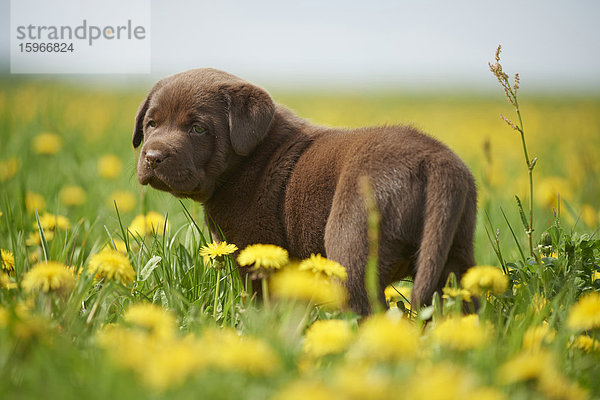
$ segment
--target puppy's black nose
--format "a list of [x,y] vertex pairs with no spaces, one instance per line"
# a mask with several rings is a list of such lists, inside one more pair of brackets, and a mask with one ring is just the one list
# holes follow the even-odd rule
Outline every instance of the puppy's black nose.
[[166,157],[164,153],[158,150],[148,150],[145,155],[146,164],[151,168],[153,169],[157,167]]

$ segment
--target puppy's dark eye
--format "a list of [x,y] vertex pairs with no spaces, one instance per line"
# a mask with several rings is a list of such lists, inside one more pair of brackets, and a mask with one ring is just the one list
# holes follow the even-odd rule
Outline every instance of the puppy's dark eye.
[[150,120],[148,123],[149,126],[154,128],[155,126],[156,128],[156,122],[154,120]]
[[202,134],[206,132],[206,129],[198,125],[193,125],[192,128],[192,132],[198,134]]

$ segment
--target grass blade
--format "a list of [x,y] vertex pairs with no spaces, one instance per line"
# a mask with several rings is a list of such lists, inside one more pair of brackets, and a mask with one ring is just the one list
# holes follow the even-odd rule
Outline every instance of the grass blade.
[[502,214],[510,231],[512,235],[522,260],[525,265],[526,263],[526,258],[523,251],[521,246],[509,221],[503,209],[501,207],[500,209]]

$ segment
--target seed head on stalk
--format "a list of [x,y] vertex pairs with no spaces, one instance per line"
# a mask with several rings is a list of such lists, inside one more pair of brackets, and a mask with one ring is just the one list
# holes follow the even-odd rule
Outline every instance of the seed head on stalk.
[[[514,130],[520,134],[523,150],[529,178],[529,220],[525,227],[526,232],[528,237],[530,253],[533,258],[537,261],[537,257],[533,249],[533,240],[532,238],[533,232],[533,170],[537,161],[537,157],[530,160],[525,140],[523,123],[518,101],[517,93],[520,87],[520,77],[518,73],[515,74],[512,86],[509,79],[509,75],[503,71],[500,61],[501,46],[499,45],[496,51],[494,59],[494,63],[488,63],[491,72],[497,79],[504,90],[506,98],[514,108],[517,118],[517,124],[501,114],[500,117]],[[518,202],[520,207],[520,199]]]

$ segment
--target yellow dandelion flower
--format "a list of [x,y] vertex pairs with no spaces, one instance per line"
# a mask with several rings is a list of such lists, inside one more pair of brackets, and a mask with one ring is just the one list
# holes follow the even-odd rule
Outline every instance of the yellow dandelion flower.
[[114,207],[115,202],[119,211],[120,212],[127,212],[132,211],[135,207],[137,202],[134,194],[128,191],[115,191],[109,196],[107,204],[112,210]]
[[328,387],[321,383],[308,381],[297,381],[286,386],[277,393],[273,398],[273,400],[304,400],[308,399],[315,400],[323,400],[340,399],[340,395],[339,391]]
[[344,320],[317,320],[306,331],[303,346],[303,351],[310,356],[318,358],[326,355],[339,353],[345,350],[349,345],[353,337],[352,331],[348,322]]
[[[37,231],[35,232],[31,232],[26,239],[26,245],[28,246],[32,246],[41,245],[41,235]],[[47,230],[49,231],[44,231],[44,235],[47,242],[48,242],[52,240],[54,236],[54,232],[51,230]]]
[[592,282],[596,281],[594,280],[599,280],[600,278],[600,271],[594,271],[592,274]]
[[549,303],[548,301],[543,295],[536,293],[533,297],[531,303],[529,307],[531,311],[537,314],[541,313],[546,307]]
[[[44,234],[46,231],[59,229],[64,230],[68,230],[71,226],[69,220],[65,217],[61,215],[55,214],[43,213],[39,218],[40,225],[44,230]],[[35,228],[39,227],[35,221],[32,226]]]
[[67,267],[78,279],[84,271],[84,270],[83,266],[78,266],[72,265]]
[[101,157],[98,161],[98,172],[101,177],[108,179],[113,179],[119,176],[122,170],[122,161],[116,156],[112,154],[106,154]]
[[19,318],[23,319],[29,317],[27,316],[31,316],[34,311],[35,303],[35,302],[34,298],[30,296],[26,300],[22,300],[16,303],[15,308],[15,313],[18,317]]
[[518,382],[522,382],[537,379],[546,372],[546,369],[554,363],[549,353],[542,351],[537,352],[524,352],[517,355],[506,362],[499,368],[498,373],[499,382],[506,384],[512,384]]
[[280,367],[281,363],[279,359],[271,347],[261,340],[247,336],[240,336],[233,328],[225,328],[223,329],[208,329],[203,332],[200,341],[205,349],[204,354],[209,365],[222,370],[237,371],[253,374],[258,374],[263,375],[273,373]]
[[125,255],[127,254],[127,249],[126,245],[124,241],[119,239],[113,239],[112,243],[110,241],[101,249],[103,250],[107,249],[114,250],[113,245],[113,241],[115,246],[117,251]]
[[489,339],[491,335],[491,328],[487,325],[481,324],[478,315],[469,315],[461,317],[452,317],[444,320],[435,326],[432,332],[432,337],[435,342],[443,346],[457,350],[465,350],[478,348],[483,346]]
[[205,350],[201,347],[199,347],[195,338],[189,336],[181,340],[175,340],[151,344],[148,349],[143,355],[147,358],[147,352],[152,351],[152,362],[144,362],[135,366],[134,370],[138,375],[143,383],[160,391],[180,385],[193,373],[205,367],[205,362],[202,357],[197,356]]
[[579,335],[573,340],[572,347],[576,348],[585,352],[600,351],[600,343],[596,340],[586,335]]
[[467,371],[455,365],[447,363],[443,363],[424,367],[417,372],[410,380],[408,386],[405,391],[407,399],[412,400],[451,399],[503,400],[507,397],[501,392],[496,389],[489,387],[479,386],[475,378]]
[[52,330],[50,322],[48,319],[38,314],[33,314],[24,312],[15,308],[17,318],[12,320],[12,332],[14,336],[20,340],[28,341],[33,339],[51,344],[51,336],[49,337],[48,333]]
[[162,341],[154,340],[144,329],[127,329],[121,326],[114,324],[107,324],[102,329],[97,332],[96,338],[100,346],[106,349],[112,361],[121,366],[129,368],[137,372],[147,364],[151,364],[150,359],[155,352],[157,345]]
[[14,275],[15,273],[14,261],[14,257],[13,253],[9,251],[4,249],[0,249],[0,266],[1,266],[0,270],[4,271],[10,275]]
[[356,343],[349,349],[349,357],[354,358],[376,361],[393,361],[413,358],[418,354],[420,336],[416,327],[411,323],[405,319],[387,314],[378,314],[370,317],[360,326]]
[[338,282],[313,273],[308,271],[301,271],[296,268],[286,268],[272,275],[269,282],[269,291],[274,297],[282,299],[293,299],[315,303],[330,308],[340,308],[344,306],[347,300],[348,295],[346,290],[343,285]]
[[135,303],[128,307],[124,314],[124,320],[128,323],[145,331],[150,335],[161,340],[171,339],[175,336],[176,328],[176,321],[174,316],[169,312],[156,304],[150,303]]
[[288,251],[276,245],[268,244],[255,244],[248,246],[239,253],[237,260],[240,266],[252,266],[251,270],[277,270],[289,263]]
[[410,312],[411,305],[407,302],[410,301],[412,289],[411,287],[405,286],[390,285],[385,288],[384,293],[386,301],[390,308],[396,309],[398,308],[398,304],[400,301],[403,305],[406,311]]
[[333,386],[339,394],[334,398],[363,399],[392,399],[398,397],[396,382],[392,381],[388,376],[375,368],[370,368],[365,365],[359,365],[346,363],[336,371],[333,380]]
[[149,211],[146,215],[139,215],[134,218],[130,225],[128,229],[131,234],[136,237],[139,236],[143,237],[155,233],[159,235],[163,235],[165,228],[165,219],[163,215],[153,211]]
[[28,191],[25,196],[25,204],[27,212],[33,215],[37,209],[38,214],[44,211],[46,207],[46,203],[44,197],[37,193]]
[[529,350],[540,350],[543,344],[547,344],[551,343],[554,339],[555,335],[555,331],[549,327],[547,323],[541,325],[528,328],[523,337],[523,348]]
[[[548,260],[545,260],[546,258],[551,259],[557,260],[558,256],[557,252],[553,251],[548,254],[544,255],[546,256],[542,258],[541,261],[544,264],[546,264]],[[509,266],[509,270],[513,270],[510,268]]]
[[471,302],[471,294],[468,290],[457,288],[444,287],[443,289],[443,293],[442,298],[447,299],[454,298],[458,298],[460,297],[463,301],[467,302]]
[[234,244],[229,244],[225,242],[212,242],[202,247],[199,252],[202,257],[205,264],[208,264],[209,260],[219,258],[223,256],[231,254],[238,250],[237,246]]
[[19,169],[19,165],[18,161],[16,157],[11,157],[5,160],[0,161],[0,182],[6,181],[14,177],[17,173]]
[[33,139],[32,146],[35,153],[40,154],[47,155],[51,155],[55,154],[59,152],[62,146],[62,140],[60,136],[56,134],[46,132],[38,135]]
[[570,188],[570,184],[568,180],[564,178],[553,176],[549,177],[545,177],[539,180],[536,186],[536,195],[534,198],[542,205],[549,208],[557,208],[558,204],[558,197],[562,198],[571,199],[572,197],[572,192]]
[[498,370],[497,375],[500,382],[504,384],[512,384],[522,382],[536,381],[538,389],[549,398],[562,399],[588,399],[588,394],[576,384],[571,382],[562,375],[556,367],[554,359],[551,354],[545,351],[526,351],[515,356],[503,364]]
[[585,400],[589,399],[589,393],[583,389],[576,383],[572,382],[555,368],[554,368],[552,372],[542,376],[538,383],[538,390],[548,398],[554,399]]
[[[229,354],[229,365],[235,365],[236,369],[251,374],[270,374],[276,371],[280,367],[281,363],[276,354],[268,344],[260,339],[243,336],[237,348],[230,347],[231,354]],[[226,356],[218,359],[225,361],[228,357]]]
[[113,240],[116,250],[126,255],[127,253],[127,247],[125,241],[118,239],[113,239]]
[[140,326],[129,329],[110,323],[97,333],[97,341],[107,352],[111,360],[118,365],[130,369],[143,384],[160,391],[176,386],[184,382],[189,375],[205,366],[204,357],[200,356],[205,351],[194,337],[190,335],[180,339],[173,335],[168,338],[156,336],[152,331],[148,331],[147,327]]
[[406,286],[398,286],[390,285],[385,288],[384,292],[386,299],[388,302],[401,300],[402,301],[406,299],[410,299],[411,295],[411,288]]
[[574,330],[586,330],[600,328],[600,293],[596,292],[592,292],[582,296],[577,303],[572,306],[568,318],[567,323],[568,327]]
[[501,270],[493,266],[477,266],[469,269],[462,278],[461,283],[462,287],[474,295],[478,296],[489,291],[496,295],[500,295],[504,293],[508,286],[508,279]]
[[87,196],[85,191],[82,187],[73,185],[74,186],[66,186],[60,190],[59,194],[59,198],[62,203],[68,206],[79,206],[85,203]]
[[0,307],[0,328],[3,328],[7,326],[9,322],[10,315],[8,311],[9,310],[7,310],[1,306]]
[[487,387],[481,386],[483,387],[478,387],[470,391],[470,393],[465,396],[460,398],[475,400],[504,400],[508,397],[502,392],[496,388],[492,387]]
[[50,261],[36,264],[25,275],[22,282],[22,287],[27,291],[40,291],[47,292],[51,291],[62,292],[68,292],[75,285],[75,278],[73,274],[64,264],[57,262]]
[[19,287],[18,286],[7,273],[3,272],[0,271],[0,288],[3,288],[11,290],[12,289],[16,289]]
[[130,283],[135,279],[136,275],[127,256],[113,249],[104,249],[90,258],[88,270],[91,274],[95,274],[97,278],[104,278],[111,280],[119,281],[124,284]]
[[329,277],[334,277],[338,278],[344,282],[347,278],[347,272],[344,266],[334,261],[321,256],[321,254],[311,254],[310,258],[304,260],[300,263],[299,268],[301,270],[308,270],[314,273],[321,273]]
[[588,204],[584,204],[581,208],[581,220],[590,228],[598,228],[598,213],[594,207]]

